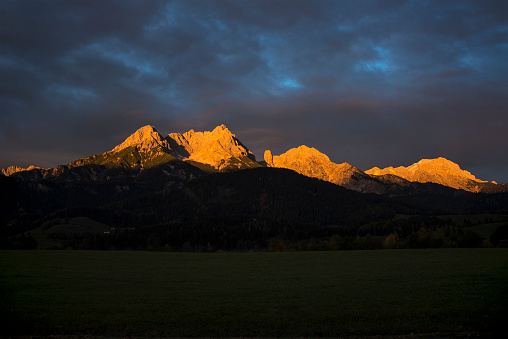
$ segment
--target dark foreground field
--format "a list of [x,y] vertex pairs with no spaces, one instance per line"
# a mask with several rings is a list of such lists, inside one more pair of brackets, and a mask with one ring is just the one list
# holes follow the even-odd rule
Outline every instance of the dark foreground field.
[[508,249],[447,249],[443,250],[404,250],[328,252],[249,253],[196,254],[186,253],[63,251],[0,251],[0,300],[3,335],[71,335],[130,336],[324,336],[428,334],[449,335],[507,335],[506,323],[508,306]]

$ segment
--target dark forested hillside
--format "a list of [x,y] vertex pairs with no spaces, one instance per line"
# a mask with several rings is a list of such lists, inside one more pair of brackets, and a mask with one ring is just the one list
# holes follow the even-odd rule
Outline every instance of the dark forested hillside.
[[377,195],[367,195],[351,191],[330,183],[306,177],[289,170],[279,169],[259,168],[248,170],[204,176],[187,183],[181,188],[168,192],[160,192],[111,204],[105,207],[89,209],[75,209],[66,213],[84,215],[99,218],[104,222],[122,228],[137,228],[137,232],[157,234],[159,241],[180,247],[184,241],[190,241],[193,245],[206,246],[210,244],[220,248],[234,248],[239,241],[262,243],[271,237],[279,236],[295,240],[312,237],[329,236],[338,233],[350,233],[359,226],[372,221],[389,219],[405,208]]
[[115,232],[105,234],[64,236],[52,231],[51,238],[63,237],[69,246],[75,248],[104,248],[111,246],[118,248],[184,248],[233,249],[256,246],[265,247],[270,239],[278,238],[295,243],[305,239],[328,239],[334,236],[381,235],[399,230],[400,235],[413,232],[423,226],[432,228],[445,226],[431,218],[421,218],[416,221],[391,222],[396,215],[429,215],[461,213],[465,211],[484,212],[506,212],[508,196],[504,194],[475,194],[431,184],[422,186],[411,194],[390,198],[385,196],[355,192],[325,181],[304,176],[290,170],[275,168],[256,168],[230,172],[206,174],[182,162],[173,162],[139,171],[128,169],[107,169],[97,166],[62,169],[62,174],[36,181],[24,180],[15,177],[2,177],[0,183],[2,187],[2,237],[37,229],[42,232],[73,217],[86,217],[113,227]]

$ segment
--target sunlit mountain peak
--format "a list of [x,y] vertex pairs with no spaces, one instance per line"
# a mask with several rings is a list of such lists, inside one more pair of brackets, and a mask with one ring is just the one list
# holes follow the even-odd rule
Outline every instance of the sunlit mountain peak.
[[164,140],[158,131],[152,125],[148,125],[138,129],[138,130],[131,135],[122,143],[114,148],[111,152],[117,152],[126,148],[134,146],[139,148],[143,150],[152,150],[153,148],[158,146],[168,150],[169,146],[166,140]]
[[290,169],[307,176],[316,178],[327,181],[358,191],[367,191],[381,192],[383,189],[381,184],[374,180],[357,168],[347,163],[337,164],[329,160],[329,157],[314,148],[302,145],[297,148],[293,148],[278,156],[273,155],[270,150],[265,151],[264,158],[268,167],[273,167]]
[[477,184],[482,183],[487,183],[488,181],[478,179],[469,172],[460,168],[459,165],[443,157],[439,157],[432,159],[423,159],[407,167],[401,166],[395,168],[391,166],[383,169],[375,167],[365,172],[366,173],[375,176],[390,174],[396,175],[409,181],[416,182],[425,183],[429,182],[460,189],[476,192],[480,189]]
[[170,146],[180,159],[185,160],[193,161],[209,165],[218,170],[222,170],[230,167],[234,168],[260,166],[256,163],[254,154],[238,140],[232,132],[223,124],[218,126],[211,131],[198,132],[191,130],[185,133],[170,133],[166,139]]

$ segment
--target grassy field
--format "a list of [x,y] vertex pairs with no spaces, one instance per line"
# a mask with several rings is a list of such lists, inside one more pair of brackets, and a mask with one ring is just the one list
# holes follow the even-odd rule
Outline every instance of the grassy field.
[[507,334],[505,326],[508,308],[508,249],[440,249],[436,250],[394,250],[330,252],[241,253],[194,254],[190,253],[65,251],[0,251],[0,305],[4,324],[3,335],[90,335],[113,336],[318,336],[448,334]]

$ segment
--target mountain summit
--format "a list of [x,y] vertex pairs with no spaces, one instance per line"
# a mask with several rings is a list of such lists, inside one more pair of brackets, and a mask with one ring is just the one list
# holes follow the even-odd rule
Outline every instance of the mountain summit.
[[102,165],[111,168],[121,168],[142,169],[151,167],[177,160],[170,152],[169,144],[153,126],[148,125],[140,128],[128,137],[120,144],[109,151],[102,154],[94,155],[80,159],[69,164],[70,167],[76,167],[86,165]]
[[148,125],[139,129],[134,133],[127,138],[124,142],[114,148],[111,152],[118,152],[129,147],[137,147],[141,150],[147,151],[148,150],[152,150],[156,148],[160,148],[165,150],[169,150],[169,144],[153,126]]
[[110,151],[105,153],[106,158],[125,158],[125,154],[133,153],[131,157],[138,164],[144,167],[145,163],[155,165],[177,160],[184,161],[198,168],[211,171],[220,170],[218,171],[260,166],[256,161],[251,151],[247,149],[225,125],[218,126],[212,131],[196,132],[192,130],[185,133],[171,133],[164,138],[153,126],[148,125],[139,129],[131,135],[122,143]]
[[387,175],[389,174],[398,176],[412,182],[428,183],[427,182],[440,184],[446,186],[473,192],[479,192],[484,183],[485,184],[490,182],[478,179],[469,172],[461,169],[459,165],[443,157],[432,159],[423,159],[407,167],[400,166],[395,168],[390,166],[383,169],[376,167],[366,171],[365,173],[375,176]]
[[218,170],[233,169],[238,169],[246,167],[258,167],[259,165],[256,161],[254,154],[238,140],[234,134],[233,135],[225,125],[221,125],[216,127],[213,131],[197,132],[191,130],[185,133],[170,133],[166,139],[170,146],[173,155],[180,159],[201,163],[209,165]]
[[327,156],[316,149],[302,145],[297,148],[293,148],[278,156],[274,156],[270,150],[265,151],[264,158],[268,167],[274,167],[290,169],[307,176],[312,177],[331,182],[350,189],[362,192],[376,192],[381,193],[383,190],[382,184],[372,178],[357,168],[347,163],[337,164],[332,162]]

